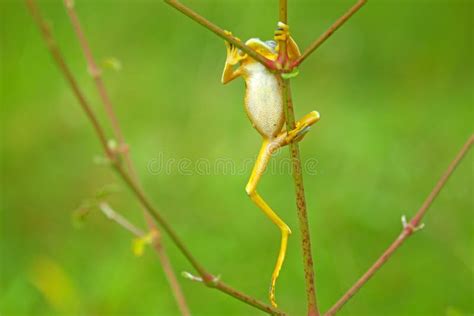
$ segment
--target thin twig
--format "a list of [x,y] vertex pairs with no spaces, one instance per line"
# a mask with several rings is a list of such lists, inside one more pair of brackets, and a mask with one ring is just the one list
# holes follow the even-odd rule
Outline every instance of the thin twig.
[[65,61],[61,53],[47,24],[41,15],[35,0],[25,0],[28,8],[34,20],[40,29],[44,39],[58,67],[66,79],[87,115],[93,124],[103,146],[107,156],[110,158],[112,165],[129,188],[135,195],[153,218],[163,229],[185,257],[202,278],[204,282],[208,287],[217,289],[239,300],[270,314],[279,315],[284,315],[286,314],[277,309],[256,299],[234,289],[216,278],[211,274],[206,271],[194,257],[178,236],[170,224],[161,216],[140,187],[129,174],[120,162],[116,160],[114,154],[107,145],[105,134],[89,104],[87,102],[75,79]]
[[92,109],[89,105],[85,97],[80,90],[76,80],[72,73],[66,64],[52,34],[49,26],[43,19],[38,9],[34,0],[25,0],[35,22],[39,28],[46,44],[53,58],[62,72],[66,80],[69,84],[80,104],[82,108],[91,122],[108,159],[115,160],[115,155],[109,147],[106,135]]
[[335,315],[343,306],[349,300],[356,294],[361,287],[365,285],[368,280],[390,259],[393,254],[404,242],[404,241],[420,228],[421,221],[437,196],[445,185],[451,175],[470,149],[474,142],[474,134],[472,134],[448,167],[431,192],[415,215],[409,223],[404,223],[402,231],[395,241],[388,247],[382,255],[354,285],[325,313],[325,316]]
[[[167,276],[171,288],[182,314],[185,315],[191,315],[185,298],[179,282],[174,271],[170,260],[164,247],[162,240],[160,231],[156,227],[151,219],[148,215],[147,222],[148,227],[151,227],[150,230],[156,236],[152,245],[159,258],[161,265]],[[153,227],[150,226],[153,225]]]
[[358,11],[368,0],[360,0],[351,8],[333,24],[329,28],[326,32],[325,32],[309,46],[303,54],[293,63],[293,68],[299,65],[311,54],[320,46],[340,27]]
[[142,237],[146,234],[144,232],[133,224],[120,214],[113,210],[109,204],[105,202],[101,202],[100,204],[99,202],[99,208],[106,217],[112,221],[116,222],[117,224],[137,237]]
[[168,4],[195,21],[225,40],[236,46],[269,69],[275,70],[276,66],[274,62],[266,58],[247,46],[243,42],[232,36],[227,33],[222,29],[183,4],[176,0],[163,0]]
[[[292,159],[294,186],[295,184],[297,211],[300,231],[303,256],[304,270],[306,284],[307,306],[307,316],[320,316],[316,296],[315,275],[312,255],[310,234],[305,196],[299,147],[297,142],[290,142],[289,147]],[[287,131],[289,132],[295,128],[295,120],[290,83],[290,79],[282,79],[283,83],[282,87]],[[287,0],[279,0],[279,20],[287,25]],[[285,40],[280,42],[279,62],[286,66],[288,60],[287,49]]]
[[76,34],[88,65],[88,69],[90,74],[94,80],[108,117],[111,122],[114,133],[117,135],[117,139],[120,144],[125,145],[124,137],[122,132],[110,98],[109,97],[102,79],[102,72],[96,63],[86,37],[83,31],[78,17],[74,7],[74,0],[64,0],[64,4],[71,21],[74,30]]
[[[88,66],[89,72],[93,78],[108,118],[112,126],[113,133],[119,144],[119,151],[122,155],[127,165],[129,173],[134,179],[137,184],[139,184],[137,173],[129,153],[129,149],[124,137],[113,105],[102,78],[102,73],[95,60],[75,9],[73,0],[64,0],[64,4],[74,30],[77,36]],[[172,268],[167,254],[165,249],[161,244],[161,237],[153,243],[153,248],[157,253],[159,259],[171,288],[181,314],[185,316],[189,316],[190,312],[183,293],[178,281]],[[145,220],[149,229],[159,235],[159,231],[149,214],[143,209]]]

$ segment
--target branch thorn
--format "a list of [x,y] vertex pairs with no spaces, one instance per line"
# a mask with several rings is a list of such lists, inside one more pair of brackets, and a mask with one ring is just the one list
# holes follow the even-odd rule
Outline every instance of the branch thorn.
[[217,285],[217,284],[220,280],[221,279],[221,275],[216,275],[218,276],[214,276],[211,281],[211,282],[213,285]]
[[182,271],[181,275],[185,278],[192,281],[199,282],[203,282],[203,279],[200,277],[194,275],[186,271]]
[[407,219],[405,215],[402,215],[401,219],[403,228],[406,230],[410,230],[412,232],[416,232],[422,230],[425,226],[424,222],[417,226],[414,226],[411,222],[407,221]]
[[120,144],[114,139],[110,139],[109,141],[108,139],[107,145],[111,152],[115,154],[123,154],[128,153],[129,149],[129,148],[128,144],[122,143],[124,144]]

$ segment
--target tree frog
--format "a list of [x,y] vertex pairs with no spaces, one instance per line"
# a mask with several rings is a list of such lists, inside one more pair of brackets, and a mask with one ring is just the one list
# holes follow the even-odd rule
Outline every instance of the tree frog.
[[[280,75],[269,71],[265,66],[241,51],[237,47],[226,41],[227,56],[221,81],[225,84],[240,76],[245,80],[245,94],[244,103],[246,112],[253,126],[262,137],[262,145],[249,180],[245,189],[250,198],[270,219],[280,229],[281,235],[280,248],[275,266],[272,274],[269,295],[270,300],[273,306],[277,306],[275,299],[275,285],[285,257],[287,246],[288,236],[292,233],[287,224],[277,215],[256,190],[258,184],[273,153],[278,149],[292,142],[301,140],[312,125],[318,121],[320,117],[318,111],[312,111],[296,123],[296,127],[289,132],[282,130],[285,122],[285,114],[283,106],[282,79]],[[300,51],[296,43],[289,33],[289,27],[280,21],[274,34],[274,40],[264,41],[257,38],[250,38],[245,44],[268,59],[277,61],[280,41],[286,41],[287,51],[290,60],[296,60],[300,55]]]

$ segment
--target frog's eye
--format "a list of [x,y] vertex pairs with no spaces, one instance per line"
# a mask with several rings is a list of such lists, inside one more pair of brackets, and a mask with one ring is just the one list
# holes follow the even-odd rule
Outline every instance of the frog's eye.
[[265,43],[271,50],[275,52],[277,45],[276,41],[272,40],[267,40],[269,41],[265,41]]

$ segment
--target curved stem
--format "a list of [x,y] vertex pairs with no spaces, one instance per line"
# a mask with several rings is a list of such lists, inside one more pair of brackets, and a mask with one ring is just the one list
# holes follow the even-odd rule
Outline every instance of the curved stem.
[[445,185],[451,175],[470,149],[474,142],[474,135],[471,135],[454,159],[450,164],[431,192],[415,215],[409,223],[404,224],[404,228],[397,238],[385,251],[360,279],[325,313],[325,316],[331,316],[336,314],[367,282],[391,257],[396,250],[403,244],[405,240],[413,234],[416,230],[420,228],[421,220],[441,190]]

